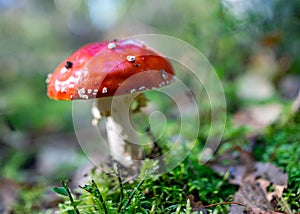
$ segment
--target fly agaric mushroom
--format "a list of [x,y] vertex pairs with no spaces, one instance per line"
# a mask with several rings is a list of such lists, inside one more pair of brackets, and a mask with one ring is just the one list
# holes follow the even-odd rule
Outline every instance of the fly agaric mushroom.
[[49,74],[46,81],[48,85],[47,93],[50,98],[58,100],[97,99],[95,107],[91,108],[94,116],[94,124],[102,116],[106,117],[106,127],[108,143],[114,159],[129,167],[132,163],[132,160],[140,158],[141,151],[138,142],[137,133],[130,127],[130,118],[133,111],[127,108],[135,98],[140,107],[145,105],[145,99],[140,95],[143,91],[155,89],[171,83],[174,77],[174,72],[172,67],[168,60],[150,48],[143,41],[132,39],[126,39],[122,40],[118,40],[87,44],[76,51],[61,63],[52,74]]

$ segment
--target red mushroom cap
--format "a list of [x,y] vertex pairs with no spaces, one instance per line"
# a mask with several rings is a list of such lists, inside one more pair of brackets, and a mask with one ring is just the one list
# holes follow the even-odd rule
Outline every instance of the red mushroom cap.
[[[171,82],[174,76],[174,72],[172,67],[168,60],[146,46],[143,41],[131,39],[126,39],[117,41],[86,44],[62,62],[56,69],[53,74],[49,74],[47,79],[48,87],[47,91],[50,98],[58,100],[87,99],[98,98],[119,95],[158,88]],[[146,76],[137,75],[137,78],[129,78],[144,72]],[[118,89],[122,84],[122,88]],[[145,71],[151,71],[150,73]]]

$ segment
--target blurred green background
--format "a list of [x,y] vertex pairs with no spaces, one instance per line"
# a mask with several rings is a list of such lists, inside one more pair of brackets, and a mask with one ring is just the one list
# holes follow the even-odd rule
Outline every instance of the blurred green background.
[[155,0],[151,1],[141,0],[19,0],[0,0],[0,178],[2,187],[8,182],[55,182],[72,175],[77,168],[83,167],[88,161],[82,153],[77,143],[72,124],[72,102],[54,101],[49,99],[46,94],[46,76],[54,70],[57,65],[71,53],[86,43],[147,33],[165,34],[179,38],[198,48],[211,62],[223,84],[226,96],[228,115],[231,115],[249,104],[274,103],[282,105],[293,101],[297,96],[300,86],[300,1],[268,0],[184,0]]

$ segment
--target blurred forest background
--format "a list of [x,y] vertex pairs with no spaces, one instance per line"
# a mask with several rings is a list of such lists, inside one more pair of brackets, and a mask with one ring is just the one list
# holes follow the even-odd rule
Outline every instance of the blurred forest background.
[[[239,126],[245,124],[255,130],[260,130],[274,120],[280,113],[285,114],[298,95],[300,86],[300,1],[296,0],[287,1],[281,0],[184,0],[155,0],[149,1],[141,0],[0,0],[0,190],[0,211],[14,204],[19,191],[44,186],[49,187],[62,179],[69,178],[79,169],[83,168],[89,162],[80,149],[74,133],[72,121],[72,102],[57,102],[49,99],[46,94],[46,76],[54,70],[57,65],[71,53],[86,43],[147,33],[164,34],[179,38],[189,43],[201,51],[210,61],[222,82],[226,97],[229,122]],[[52,195],[51,191],[45,191],[49,202]],[[29,200],[35,196],[28,194]]]

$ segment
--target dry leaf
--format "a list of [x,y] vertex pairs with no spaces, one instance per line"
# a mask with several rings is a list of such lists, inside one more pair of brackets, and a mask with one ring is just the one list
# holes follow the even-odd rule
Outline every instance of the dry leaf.
[[[278,189],[278,185],[273,184],[269,181],[264,179],[259,179],[255,181],[252,180],[243,182],[234,197],[234,201],[242,203],[246,205],[248,213],[279,213],[277,209],[278,199],[282,196],[282,192],[276,191]],[[243,209],[239,206],[233,204],[230,208],[230,213],[243,213]],[[274,185],[275,191],[271,192],[267,192],[270,185]],[[279,186],[280,190],[283,186]]]
[[235,151],[228,151],[222,155],[217,157],[217,161],[211,161],[206,164],[219,174],[225,174],[228,170],[230,173],[230,177],[229,182],[233,184],[241,185],[245,181],[250,181],[252,182],[259,178],[262,178],[271,182],[276,185],[287,186],[288,179],[288,175],[281,170],[276,166],[271,163],[267,163],[255,162],[254,158],[253,158],[251,153],[240,149],[235,147]]
[[228,170],[230,173],[230,181],[231,183],[239,185],[244,176],[255,171],[256,170],[255,165],[256,163],[251,152],[250,152],[243,150],[239,147],[235,147],[221,155],[216,157],[216,161],[211,161],[206,164],[213,169],[216,172],[220,174],[225,174]]
[[[250,152],[244,151],[239,148],[235,148],[235,150],[226,152],[225,154],[218,157],[218,161],[208,163],[209,166],[217,172],[223,174],[229,171],[230,175],[229,182],[241,186],[234,197],[234,202],[239,202],[246,205],[248,213],[278,213],[277,209],[278,201],[281,200],[284,189],[287,187],[288,175],[271,163],[267,163],[255,162],[255,161]],[[244,213],[244,208],[237,205],[231,205],[230,212],[233,213]]]
[[[242,183],[238,191],[235,195],[234,197],[234,201],[242,203],[246,205],[249,212],[249,209],[253,211],[255,213],[265,213],[269,210],[271,214],[272,212],[270,211],[274,211],[274,209],[272,205],[265,196],[263,187],[258,183],[248,182]],[[234,213],[243,213],[243,210],[240,206],[236,207],[236,205],[232,205],[230,209],[230,211],[232,214],[234,209]]]

